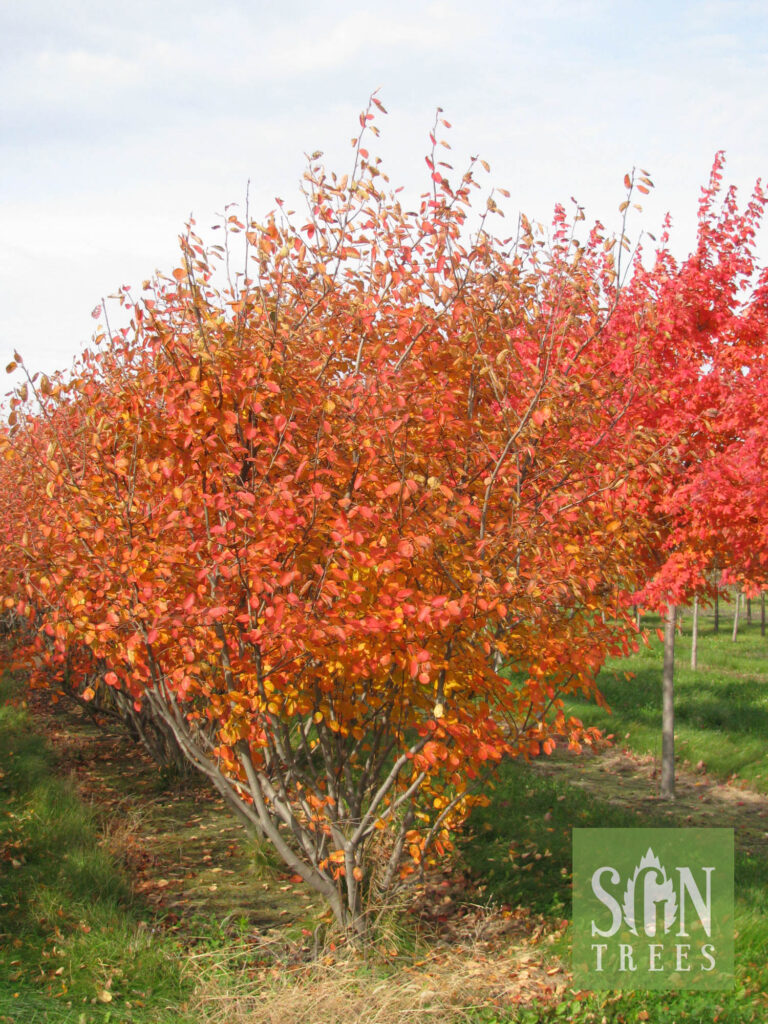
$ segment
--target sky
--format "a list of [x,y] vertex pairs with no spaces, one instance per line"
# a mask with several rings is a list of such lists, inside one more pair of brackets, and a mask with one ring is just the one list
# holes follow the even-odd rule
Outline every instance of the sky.
[[[577,199],[591,219],[618,231],[623,175],[635,166],[650,170],[655,186],[629,230],[657,232],[667,210],[673,218],[672,250],[683,257],[693,245],[698,194],[718,149],[727,152],[726,178],[746,200],[758,176],[768,177],[768,8],[764,0],[652,0],[636,5],[610,0],[389,0],[387,4],[242,0],[133,0],[127,5],[81,0],[0,0],[0,359],[5,366],[17,349],[30,369],[48,372],[68,367],[99,325],[90,315],[102,298],[179,264],[178,237],[191,215],[205,241],[218,240],[209,229],[228,203],[242,203],[249,187],[251,216],[262,221],[280,197],[295,206],[307,154],[319,149],[329,170],[349,171],[357,118],[375,88],[388,112],[373,150],[392,182],[415,197],[428,186],[428,137],[438,105],[450,123],[451,160],[459,173],[476,153],[492,165],[482,184],[510,190],[504,206],[508,222],[521,212],[546,223],[555,203]],[[761,258],[768,263],[767,230],[759,241]]]

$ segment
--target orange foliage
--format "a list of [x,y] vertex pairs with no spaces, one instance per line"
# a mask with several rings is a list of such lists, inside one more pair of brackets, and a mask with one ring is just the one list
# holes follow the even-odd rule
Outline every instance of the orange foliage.
[[[378,884],[395,884],[402,871],[444,849],[472,800],[467,781],[503,756],[549,752],[553,730],[579,741],[578,723],[564,721],[559,699],[567,692],[595,693],[595,676],[608,652],[627,650],[632,641],[621,608],[645,580],[654,536],[647,498],[665,436],[648,411],[658,407],[656,279],[638,274],[620,288],[618,260],[598,227],[579,245],[562,209],[557,209],[550,244],[544,245],[524,217],[517,240],[494,240],[484,223],[469,237],[472,168],[455,185],[430,157],[430,186],[415,212],[405,211],[357,140],[355,173],[340,181],[313,163],[305,179],[309,219],[300,224],[282,208],[262,225],[225,220],[225,246],[209,248],[190,230],[182,241],[183,264],[132,300],[132,326],[88,353],[68,377],[30,381],[2,438],[4,590],[6,601],[41,628],[29,660],[42,675],[79,653],[102,666],[102,681],[154,710],[235,808],[273,841],[288,864],[329,899],[341,922],[359,922],[370,865],[364,854],[373,835],[392,833]],[[235,239],[246,245],[247,275],[216,285]]]

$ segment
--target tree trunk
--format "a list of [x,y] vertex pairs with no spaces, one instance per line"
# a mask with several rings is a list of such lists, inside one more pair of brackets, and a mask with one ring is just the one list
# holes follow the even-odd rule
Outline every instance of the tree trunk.
[[698,633],[698,620],[699,614],[698,597],[694,596],[692,619],[691,663],[691,669],[695,671],[697,668],[697,655]]
[[752,603],[751,598],[746,598],[746,618],[747,624],[752,624]]
[[714,630],[715,634],[719,633],[719,587],[716,587],[715,591],[714,610]]
[[674,672],[675,620],[675,605],[670,605],[667,610],[664,635],[663,686],[662,739],[661,799],[675,800],[674,737]]
[[765,594],[763,591],[761,594],[761,636],[765,637],[766,633],[766,617],[765,598]]
[[732,642],[736,642],[738,633],[739,618],[739,614],[741,599],[741,594],[737,593],[735,602],[734,613],[732,637]]

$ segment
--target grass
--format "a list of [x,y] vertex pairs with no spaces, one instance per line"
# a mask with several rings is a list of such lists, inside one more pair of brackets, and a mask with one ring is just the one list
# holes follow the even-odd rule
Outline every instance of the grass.
[[[502,767],[488,807],[476,810],[462,853],[474,876],[482,879],[484,898],[493,903],[529,906],[553,919],[570,917],[571,833],[573,827],[664,827],[696,824],[736,825],[736,861],[735,865],[737,982],[733,991],[718,993],[658,993],[642,992],[582,993],[551,1011],[521,1011],[517,1014],[478,1016],[478,1021],[516,1021],[631,1022],[743,1024],[768,1017],[768,862],[764,824],[749,828],[736,799],[730,811],[682,802],[670,805],[650,797],[633,802],[621,779],[614,786],[580,762],[547,765],[544,757],[537,763],[507,762]],[[703,760],[707,773],[726,780],[737,775],[762,793],[768,791],[765,739],[768,723],[768,640],[760,635],[760,624],[744,625],[734,645],[727,623],[716,636],[705,618],[699,640],[699,667],[695,673],[690,670],[690,635],[678,636],[676,667],[677,755],[691,766]],[[632,658],[608,664],[599,681],[613,713],[574,700],[568,708],[585,722],[613,732],[621,744],[640,754],[659,755],[661,720],[661,644],[655,641]],[[568,931],[554,950],[568,957]],[[625,680],[624,670],[635,672],[633,680]]]
[[[736,642],[732,642],[730,622],[721,620],[720,633],[714,634],[712,612],[700,616],[697,671],[690,669],[691,615],[686,614],[676,641],[675,674],[675,726],[677,759],[695,766],[702,761],[708,772],[721,779],[737,776],[761,792],[768,793],[768,762],[764,740],[768,732],[768,638],[761,635],[759,622],[741,622]],[[646,616],[642,623],[654,636],[650,647],[641,646],[639,653],[629,658],[610,661],[600,676],[600,688],[610,707],[610,713],[584,701],[569,701],[567,711],[615,736],[616,741],[637,752],[661,756],[661,695],[660,646],[652,632],[661,624],[657,616]],[[634,678],[627,682],[624,672],[634,673]]]
[[[544,930],[520,925],[520,939],[481,934],[484,917],[477,910],[477,941],[466,930],[450,947],[430,945],[410,934],[408,919],[391,922],[392,958],[341,959],[326,947],[314,964],[286,957],[286,943],[299,946],[319,920],[306,895],[288,883],[264,851],[242,842],[240,828],[215,808],[202,790],[159,790],[155,771],[133,762],[127,772],[122,747],[70,731],[70,746],[59,765],[22,710],[2,704],[13,688],[6,679],[0,695],[0,1024],[123,1024],[254,1024],[273,1020],[288,1024],[316,1017],[339,1024],[391,1024],[430,1019],[479,1024],[533,1024],[562,1021],[584,1024],[630,1024],[648,1020],[662,1024],[743,1024],[768,1018],[768,852],[759,814],[749,819],[736,790],[730,803],[698,803],[698,791],[670,806],[656,800],[648,775],[608,781],[599,759],[542,758],[534,764],[504,763],[488,807],[475,811],[461,856],[474,881],[459,898],[488,906],[490,923],[543,920]],[[737,985],[731,993],[576,992],[560,982],[559,1001],[547,1007],[530,1002],[569,957],[571,828],[675,824],[736,825]],[[703,621],[697,674],[688,669],[690,618],[677,647],[678,755],[694,766],[702,760],[710,777],[743,779],[762,792],[768,791],[764,749],[768,648],[757,624],[743,628],[734,646],[727,623],[716,637],[710,620]],[[600,680],[614,713],[575,702],[569,708],[589,724],[600,724],[638,754],[659,753],[661,647],[656,641],[630,660],[608,664]],[[509,1005],[522,992],[524,1005]],[[701,769],[694,785],[706,784]]]
[[[684,811],[672,817],[657,805],[635,809],[607,803],[595,793],[569,783],[564,775],[552,778],[523,763],[508,763],[503,767],[489,806],[474,813],[471,833],[464,845],[464,858],[475,876],[483,879],[485,899],[501,904],[522,904],[551,918],[569,919],[571,910],[571,831],[573,827],[663,827],[686,824]],[[768,992],[768,859],[740,847],[737,839],[736,873],[737,985],[733,993],[714,993],[715,999],[722,1007],[718,1022],[737,1024],[766,1018],[766,1005],[757,995]],[[651,1021],[669,1024],[674,1021],[705,1022],[713,1019],[708,1009],[713,1000],[713,993],[682,993],[673,996],[663,993],[630,992],[622,994],[587,995],[571,1013],[573,1022],[634,1020],[645,1009]],[[552,949],[569,959],[567,938]],[[537,1020],[559,1019],[542,1015]],[[517,1020],[514,1016],[498,1020]]]
[[38,734],[32,732],[26,712],[3,703],[13,685],[7,678],[0,685],[0,962],[0,1020],[6,1024],[91,1024],[121,1021],[151,1024],[192,1021],[180,1009],[190,982],[183,980],[179,944],[153,929],[144,906],[132,897],[129,882],[116,859],[101,844],[103,833],[91,810],[78,798],[71,783],[54,774],[51,754]]

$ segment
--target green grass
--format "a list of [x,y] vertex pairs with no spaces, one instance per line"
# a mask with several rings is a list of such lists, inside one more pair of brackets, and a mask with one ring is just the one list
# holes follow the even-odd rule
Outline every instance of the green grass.
[[[761,636],[759,622],[741,624],[736,643],[732,642],[730,621],[722,621],[719,635],[714,633],[711,612],[700,623],[697,671],[690,669],[691,616],[686,612],[681,633],[676,636],[675,678],[675,715],[676,757],[693,765],[703,762],[708,772],[721,780],[736,775],[763,793],[768,793],[768,761],[765,742],[768,735],[768,637]],[[600,677],[599,686],[611,709],[610,713],[584,701],[568,701],[566,711],[614,735],[617,743],[639,752],[661,756],[661,646],[654,633],[659,617],[645,616],[643,623],[652,633],[651,647],[641,645],[639,653],[629,658],[610,660]],[[634,678],[627,681],[624,672],[634,672]]]
[[53,772],[52,757],[23,710],[2,704],[14,687],[7,677],[0,685],[0,1022],[7,1024],[95,1024],[99,1022],[135,1022],[139,1024],[181,1024],[188,1020],[181,1008],[188,984],[182,979],[180,950],[175,941],[155,932],[140,903],[131,897],[129,885],[120,867],[100,844],[101,831],[89,808],[77,797],[72,786]]
[[[113,796],[106,806],[119,827],[131,799],[144,819],[141,848],[161,859],[167,880],[179,882],[192,915],[183,929],[162,930],[175,904],[170,896],[164,910],[133,897],[124,867],[109,852],[104,820],[81,801],[24,711],[2,704],[14,687],[7,679],[0,689],[0,1024],[118,1024],[193,1024],[184,1004],[193,994],[195,979],[185,967],[190,951],[226,954],[232,943],[232,913],[249,933],[260,911],[252,894],[261,890],[264,901],[285,898],[284,931],[302,923],[283,884],[259,883],[260,869],[255,862],[247,872],[233,853],[228,828],[202,815],[200,794],[158,794],[151,773],[127,772],[119,754],[105,744],[98,772]],[[635,806],[600,787],[579,787],[586,775],[575,762],[552,774],[516,761],[503,764],[489,806],[474,813],[461,851],[479,886],[469,900],[528,907],[555,922],[570,916],[571,828],[693,824],[680,803],[669,808],[651,799]],[[768,731],[768,645],[757,624],[744,628],[733,645],[727,621],[714,637],[711,619],[703,621],[697,673],[689,670],[690,616],[677,643],[677,749],[680,760],[705,763],[710,774],[725,779],[735,774],[768,793],[764,738]],[[737,926],[737,985],[731,993],[572,992],[552,1010],[475,1010],[475,1024],[533,1024],[562,1020],[582,1024],[630,1024],[645,1020],[667,1024],[740,1024],[767,1019],[768,965],[768,861],[763,848],[737,829],[736,886]],[[619,745],[658,755],[660,743],[661,646],[654,638],[651,648],[607,666],[599,680],[613,713],[575,701],[568,710],[616,735]],[[567,929],[541,952],[569,958]],[[215,983],[228,987],[226,969]]]
[[[575,784],[586,780],[577,763],[553,775],[521,762],[503,763],[488,807],[475,810],[462,854],[489,902],[527,906],[555,920],[571,917],[571,831],[573,827],[657,827],[692,824],[686,808],[650,800],[636,805],[616,802],[617,789]],[[725,779],[737,774],[762,792],[768,792],[765,737],[768,733],[768,639],[761,637],[759,623],[744,627],[733,644],[727,621],[715,637],[711,620],[705,619],[699,641],[699,669],[690,671],[690,616],[686,616],[682,638],[678,635],[676,668],[677,754],[692,763],[704,761],[709,772]],[[752,832],[737,827],[735,875],[736,915],[736,987],[729,993],[669,993],[631,992],[581,993],[551,1011],[490,1012],[477,1014],[478,1024],[569,1020],[575,1022],[632,1022],[646,1020],[659,1024],[710,1024],[741,1024],[768,1019],[768,862],[764,846],[756,849]],[[661,700],[661,644],[654,638],[651,647],[628,659],[611,662],[599,680],[614,714],[574,701],[568,711],[615,734],[619,743],[642,753],[660,754]],[[569,959],[568,931],[550,949]],[[635,672],[635,679],[625,680],[624,670]]]
[[[662,808],[624,808],[606,803],[590,791],[571,785],[564,777],[546,778],[525,763],[509,762],[503,766],[489,806],[473,813],[471,832],[464,845],[463,855],[474,876],[483,880],[484,898],[493,903],[527,906],[554,919],[571,918],[571,831],[573,827],[667,827],[671,824],[685,825],[685,820],[671,821]],[[768,992],[768,860],[737,847],[736,868],[737,985],[733,993],[682,993],[672,996],[662,993],[591,994],[579,1004],[579,1016],[570,1016],[576,1022],[596,1020],[632,1021],[636,1012],[646,1009],[652,1022],[703,1022],[712,1020],[706,1009],[715,1000],[723,1009],[718,1021],[733,1024],[765,1019],[767,1009],[750,1006],[756,993]],[[569,959],[567,937],[549,949]],[[513,1015],[498,1020],[517,1020]]]

